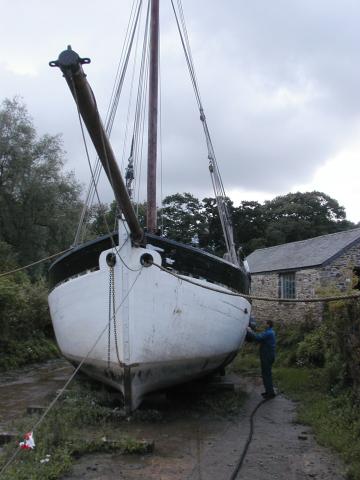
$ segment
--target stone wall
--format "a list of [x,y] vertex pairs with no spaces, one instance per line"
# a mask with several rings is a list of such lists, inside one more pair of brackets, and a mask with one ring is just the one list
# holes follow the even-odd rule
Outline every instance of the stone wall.
[[[280,298],[278,302],[253,301],[253,305],[252,312],[255,317],[257,322],[261,323],[268,319],[272,319],[276,322],[284,323],[293,322],[301,322],[306,316],[310,316],[315,320],[321,320],[323,308],[321,304],[317,303],[312,304],[304,303],[290,303],[282,302]],[[320,274],[319,270],[313,269],[306,269],[295,272],[296,292],[296,298],[312,298],[320,285]],[[279,298],[279,273],[252,274],[252,286],[251,291],[253,296],[259,296]]]
[[360,245],[355,245],[336,258],[327,265],[321,268],[320,279],[322,288],[327,289],[335,289],[343,292],[351,288],[352,284],[354,267],[360,267]]
[[[300,270],[295,272],[296,292],[296,298],[312,298],[319,295],[319,292],[323,294],[336,292],[341,293],[351,288],[353,280],[353,271],[354,267],[360,267],[360,245],[358,244],[350,248],[323,267]],[[285,323],[302,321],[307,315],[311,315],[314,320],[322,320],[323,306],[321,303],[299,303],[291,304],[283,302],[279,299],[279,302],[274,302],[254,301],[252,311],[257,321],[260,323],[268,319]],[[279,298],[279,272],[268,272],[270,273],[252,274],[252,286],[251,293],[255,296],[274,297]]]

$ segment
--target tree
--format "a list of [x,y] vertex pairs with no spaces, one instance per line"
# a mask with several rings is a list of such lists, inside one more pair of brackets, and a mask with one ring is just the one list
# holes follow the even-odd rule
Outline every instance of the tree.
[[243,248],[246,255],[257,249],[290,242],[302,240],[321,235],[332,233],[354,227],[354,224],[346,219],[345,209],[334,199],[322,192],[314,191],[303,193],[299,192],[277,197],[263,203],[243,201],[233,212],[234,226],[237,241]]
[[13,247],[18,256],[18,262],[22,265],[65,248],[72,242],[81,207],[80,194],[81,188],[72,173],[63,173],[64,157],[60,136],[45,135],[39,138],[24,104],[18,99],[9,100],[5,99],[0,110],[0,239]]
[[199,232],[205,227],[201,225],[203,221],[202,212],[202,206],[200,201],[190,193],[178,193],[166,197],[163,201],[162,216],[164,228],[164,235],[168,238],[186,243],[191,243],[198,240]]
[[265,229],[266,231],[266,223],[263,206],[258,201],[244,201],[240,203],[239,207],[233,209],[233,218],[235,239],[237,244],[242,247],[245,255],[247,255],[256,249],[266,246]]
[[264,217],[266,224],[265,236],[268,246],[302,240],[321,235],[332,233],[354,227],[354,224],[346,220],[346,213],[344,208],[334,199],[322,192],[314,191],[303,193],[299,192],[277,197],[270,201],[264,202]]
[[[201,232],[199,232],[199,246],[204,249],[209,251],[214,254],[221,256],[225,253],[226,247],[216,199],[211,197],[207,197],[202,200],[203,209],[202,214],[203,219],[201,223],[203,227]],[[229,211],[232,212],[233,208],[232,202],[227,198],[226,200]]]
[[[83,237],[81,240],[90,240],[98,236],[107,234],[110,232],[114,232],[117,228],[117,219],[119,215],[119,209],[116,200],[113,200],[110,205],[105,203],[92,205],[88,210],[84,224]],[[146,203],[134,203],[133,206],[140,224],[144,228],[146,225]]]
[[116,230],[117,226],[116,219],[118,214],[118,210],[116,201],[113,201],[110,205],[101,203],[102,204],[96,204],[90,207],[88,212],[87,217],[85,228],[86,228],[86,239],[90,239],[95,238],[98,236],[107,234]]

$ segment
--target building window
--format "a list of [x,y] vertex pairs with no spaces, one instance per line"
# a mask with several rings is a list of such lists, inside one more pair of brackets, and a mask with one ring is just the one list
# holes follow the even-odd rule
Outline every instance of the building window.
[[293,273],[283,273],[279,275],[279,297],[281,298],[288,299],[292,299],[296,298],[295,293],[295,272],[291,272]]
[[360,267],[354,267],[353,270],[353,289],[360,290]]

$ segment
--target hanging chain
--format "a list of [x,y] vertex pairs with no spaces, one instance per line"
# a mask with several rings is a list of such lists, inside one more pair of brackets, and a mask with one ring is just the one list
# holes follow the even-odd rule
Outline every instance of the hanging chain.
[[109,292],[108,313],[108,340],[107,361],[107,367],[109,371],[110,369],[110,359],[111,339],[111,314],[112,296],[113,284],[112,286],[113,280],[113,267],[110,267],[109,272]]
[[[114,329],[114,340],[116,352],[116,354],[119,365],[122,365],[119,352],[118,343],[117,331],[116,314],[115,292],[115,271],[114,266],[110,266],[110,290],[111,300],[109,297],[110,306],[112,309],[113,331]],[[109,317],[109,323],[110,321],[110,315]]]

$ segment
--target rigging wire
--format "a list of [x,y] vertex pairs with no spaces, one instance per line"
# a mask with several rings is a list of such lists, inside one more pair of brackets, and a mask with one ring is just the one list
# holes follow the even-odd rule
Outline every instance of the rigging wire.
[[134,80],[136,68],[136,60],[138,48],[139,38],[140,29],[137,29],[136,43],[135,50],[133,65],[130,86],[130,91],[128,105],[126,120],[126,125],[123,145],[123,149],[121,163],[121,171],[125,170],[124,169],[125,156],[126,152],[127,141],[127,137],[129,128],[130,120],[130,114],[133,96],[133,92]]
[[[163,154],[162,131],[162,93],[161,70],[161,54],[159,54],[158,66],[159,70],[158,74],[159,80],[159,134],[160,156],[160,198],[161,210],[160,225],[160,229],[162,236],[164,233],[164,226],[163,203]],[[161,50],[161,36],[159,36],[159,47]]]
[[[74,241],[74,245],[78,244],[82,228],[84,226],[81,239],[80,241],[83,242],[86,233],[86,229],[85,218],[88,211],[89,206],[92,205],[94,198],[94,183],[92,177],[91,179],[87,194],[81,214],[77,230]],[[108,108],[106,116],[106,124],[108,127],[108,120],[112,103],[112,100],[114,96],[117,82],[123,61],[123,57],[128,36],[130,30],[130,26],[133,22],[132,18],[136,0],[133,1],[133,2],[129,20],[125,36],[125,40],[123,46],[118,65],[114,83]],[[101,164],[99,158],[97,157],[94,163],[94,179],[95,177],[98,184],[101,172]]]
[[[133,269],[126,264],[124,260],[120,255],[120,251],[123,247],[130,237],[129,232],[126,240],[119,250],[115,242],[113,232],[111,232],[105,214],[103,214],[103,217],[107,231],[114,249],[116,253],[120,260],[127,269],[131,271],[137,271],[141,269]],[[84,130],[77,97],[75,88],[73,87],[75,103],[76,103],[79,121],[87,159],[93,181],[94,181],[94,173],[92,168]],[[96,194],[99,204],[101,204],[96,182],[94,182],[94,186]],[[108,164],[108,160],[105,147],[103,143],[103,150],[105,154],[107,164]],[[94,99],[94,103],[96,107],[96,111],[99,118],[100,118],[95,98]],[[73,82],[73,77],[71,77],[71,81]],[[104,142],[103,136],[101,141]]]
[[[140,1],[134,22],[128,47],[126,51],[126,54],[120,76],[119,77],[117,86],[107,123],[106,132],[108,136],[110,136],[113,126],[118,105],[124,82],[126,72],[130,57],[134,39],[140,16],[142,4],[142,0]],[[113,185],[112,179],[110,178],[111,185]]]
[[4,277],[29,268],[38,264],[42,263],[55,257],[66,253],[72,250],[74,248],[72,247],[71,247],[64,250],[38,260],[24,266],[16,268],[12,270],[6,272],[0,273],[0,278]]
[[145,68],[145,79],[144,83],[145,87],[143,93],[143,103],[140,115],[140,119],[139,121],[140,125],[139,136],[141,140],[138,146],[138,161],[137,172],[138,170],[137,179],[138,177],[137,186],[137,213],[139,216],[140,196],[141,181],[142,175],[142,170],[144,154],[143,155],[144,149],[145,136],[144,134],[145,130],[146,114],[146,104],[145,100],[147,96],[148,85],[149,67],[149,51],[147,54]]
[[238,256],[235,250],[235,246],[233,236],[233,232],[231,219],[226,202],[226,195],[217,162],[215,153],[205,115],[200,95],[196,74],[189,41],[181,0],[177,0],[179,14],[178,14],[173,0],[171,0],[171,3],[180,37],[191,79],[200,114],[200,119],[202,123],[208,151],[209,169],[216,199],[228,254],[232,262],[241,266]]
[[137,172],[141,169],[142,157],[142,150],[141,146],[143,139],[143,111],[145,104],[147,81],[147,72],[148,60],[147,56],[148,52],[149,30],[150,16],[150,3],[148,3],[147,15],[146,16],[143,40],[141,60],[140,65],[138,86],[133,128],[133,137],[135,146],[134,151],[134,158],[135,182],[140,188],[140,176]]
[[146,112],[146,102],[148,87],[149,65],[149,41],[150,19],[150,4],[149,2],[144,35],[142,56],[138,92],[138,98],[136,110],[136,121],[134,124],[134,131],[136,131],[136,144],[135,167],[137,173],[135,177],[135,184],[137,191],[136,199],[137,209],[137,214],[139,214],[140,195],[142,164],[143,157],[144,139]]
[[[105,130],[110,137],[113,125],[119,101],[130,56],[142,9],[142,0],[138,0],[137,8],[135,8],[136,1],[134,0],[128,25],[122,52],[118,67],[110,102],[108,107]],[[99,158],[97,158],[93,172],[88,192],[80,218],[78,227],[74,241],[74,245],[78,244],[82,227],[83,227],[88,206],[92,204],[95,196],[95,187],[99,180],[102,168]],[[81,239],[83,242],[85,230]],[[86,224],[84,229],[86,230]]]

